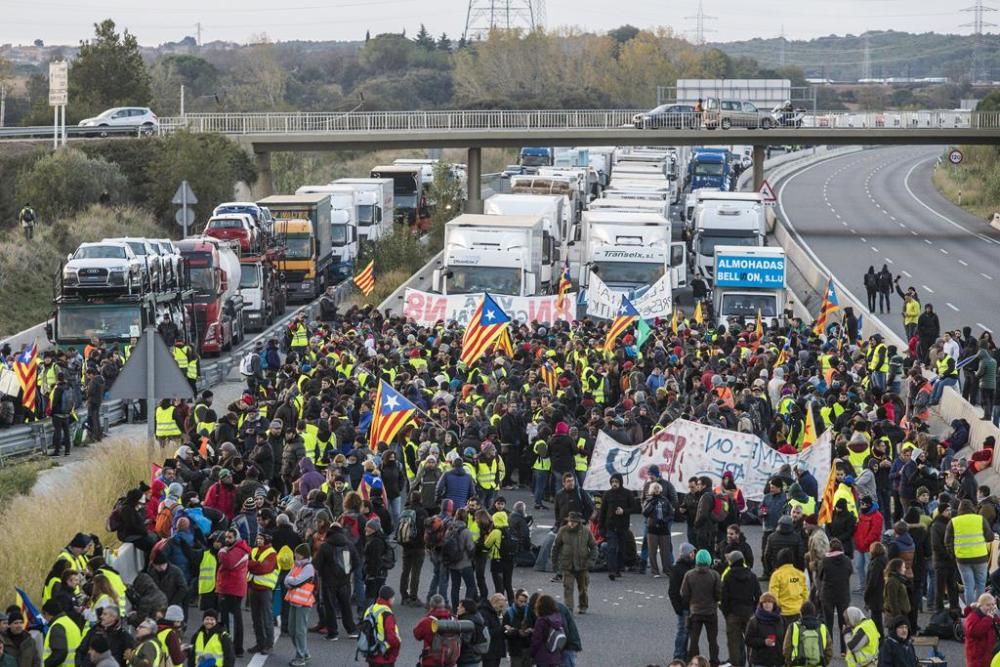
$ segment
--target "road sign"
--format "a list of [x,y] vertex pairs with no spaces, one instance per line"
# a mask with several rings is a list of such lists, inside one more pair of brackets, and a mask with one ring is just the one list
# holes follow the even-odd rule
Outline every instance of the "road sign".
[[192,225],[195,219],[194,211],[191,208],[185,207],[177,210],[175,214],[175,220],[177,224],[185,228]]
[[949,152],[948,158],[951,163],[955,165],[959,164],[963,161],[964,157],[963,153],[958,149],[954,149]]
[[181,183],[172,199],[172,204],[177,205],[193,205],[198,203],[198,200],[192,190],[188,182],[186,180]]
[[57,106],[66,105],[68,100],[68,63],[63,60],[61,61],[54,61],[49,64],[49,102],[50,106]]
[[772,203],[776,201],[776,198],[772,188],[766,179],[764,180],[758,192],[762,195],[765,203]]

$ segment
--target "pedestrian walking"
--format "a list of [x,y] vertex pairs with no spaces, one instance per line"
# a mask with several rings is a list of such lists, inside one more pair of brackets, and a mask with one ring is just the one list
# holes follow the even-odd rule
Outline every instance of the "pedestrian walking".
[[296,657],[289,663],[292,667],[304,667],[311,658],[307,642],[309,614],[316,602],[315,593],[315,585],[316,573],[310,557],[310,547],[306,544],[299,544],[294,551],[294,566],[284,578],[285,600],[289,605],[289,628]]
[[557,571],[562,574],[563,590],[563,599],[569,608],[573,608],[575,590],[578,590],[577,614],[585,614],[589,607],[589,569],[597,559],[597,546],[593,534],[582,525],[583,519],[579,513],[570,511],[565,525],[557,533],[552,552],[552,559]]
[[876,306],[876,301],[879,290],[879,279],[873,266],[870,266],[863,278],[863,283],[867,294],[868,308],[870,313],[874,313]]
[[746,566],[744,555],[741,551],[735,550],[725,555],[727,566],[721,577],[722,585],[720,610],[726,622],[726,629],[728,656],[727,662],[734,667],[743,667],[748,663],[745,648],[745,635],[747,627],[757,608],[761,593],[760,586],[757,577],[750,568]]
[[786,664],[805,667],[820,667],[831,663],[833,655],[832,644],[828,627],[819,620],[816,608],[812,602],[806,601],[801,606],[796,616],[800,619],[790,623],[784,639],[783,648]]
[[707,550],[702,549],[695,554],[695,567],[685,575],[681,585],[681,594],[683,603],[690,608],[688,657],[699,654],[700,633],[705,629],[709,650],[709,662],[713,665],[719,665],[718,628],[718,604],[721,600],[722,584],[720,574],[711,568],[712,558]]

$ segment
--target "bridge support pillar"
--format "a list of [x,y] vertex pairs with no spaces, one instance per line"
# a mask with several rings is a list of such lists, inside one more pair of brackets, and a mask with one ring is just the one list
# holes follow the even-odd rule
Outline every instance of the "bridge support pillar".
[[257,170],[257,179],[252,190],[255,198],[260,199],[270,196],[274,194],[274,184],[271,166],[271,152],[254,152],[254,158]]
[[482,151],[481,147],[471,147],[468,149],[467,166],[467,185],[468,197],[465,206],[465,213],[471,213],[483,214],[484,209],[484,203],[482,199]]
[[752,159],[753,163],[752,167],[753,171],[753,190],[759,193],[764,181],[764,164],[766,147],[762,145],[753,145],[753,150]]

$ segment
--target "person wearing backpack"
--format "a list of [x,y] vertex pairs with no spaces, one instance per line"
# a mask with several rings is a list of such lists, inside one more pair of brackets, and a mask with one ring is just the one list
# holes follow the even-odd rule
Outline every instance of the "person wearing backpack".
[[423,642],[419,663],[420,667],[452,667],[456,665],[461,652],[461,637],[457,634],[449,634],[437,631],[437,622],[441,620],[449,620],[453,617],[444,597],[438,593],[428,597],[428,613],[414,626],[413,635],[416,640]]
[[801,605],[800,611],[801,619],[790,624],[786,632],[783,644],[783,654],[787,665],[791,667],[824,667],[830,664],[833,656],[832,644],[827,627],[819,621],[816,608],[812,602],[807,601]]
[[318,574],[321,587],[320,601],[323,607],[327,640],[335,640],[339,637],[337,625],[337,614],[339,610],[341,622],[348,636],[353,638],[357,636],[357,629],[351,604],[352,573],[361,567],[360,555],[344,529],[339,523],[333,523],[328,530],[324,541],[320,544],[313,561],[313,566]]
[[564,660],[563,652],[567,641],[563,619],[558,609],[556,602],[552,596],[541,593],[536,600],[534,609],[535,615],[535,621],[532,631],[529,650],[535,665],[539,667],[562,667]]
[[475,544],[471,533],[467,525],[468,515],[466,508],[456,510],[454,517],[449,524],[445,533],[441,551],[442,562],[449,572],[448,576],[451,582],[451,600],[453,608],[458,608],[460,588],[464,580],[468,597],[475,597],[478,589],[474,574],[472,559],[475,549]]
[[395,557],[394,548],[386,540],[382,532],[381,521],[377,518],[371,518],[365,526],[364,567],[366,601],[372,604],[380,589],[384,586],[388,573],[394,565]]
[[402,567],[399,584],[401,603],[405,606],[423,607],[423,603],[419,600],[419,586],[421,569],[425,558],[424,535],[424,527],[428,517],[427,513],[423,506],[420,492],[414,491],[409,496],[407,504],[399,518],[396,534],[396,541],[402,548]]
[[31,241],[33,237],[33,233],[35,224],[35,213],[30,204],[26,202],[20,211],[18,216],[18,220],[23,230],[26,241]]
[[417,491],[420,496],[420,503],[429,516],[438,510],[437,493],[437,486],[442,474],[439,465],[438,457],[430,454],[419,466],[415,476],[411,482],[411,488]]
[[458,667],[473,667],[481,665],[483,657],[489,651],[491,640],[490,634],[486,627],[485,621],[478,610],[476,601],[471,599],[464,599],[458,604],[456,616],[458,620],[472,622],[473,630],[467,633],[463,632],[461,636],[461,652],[457,663]]
[[450,500],[446,499],[441,501],[440,513],[431,516],[425,521],[424,530],[424,542],[425,550],[431,561],[433,573],[427,596],[428,600],[434,593],[447,597],[449,571],[442,558],[442,550],[444,539],[454,511],[454,503]]
[[492,515],[492,528],[483,541],[490,561],[490,572],[495,592],[504,593],[509,599],[513,599],[513,579],[514,559],[518,550],[518,546],[509,526],[507,512],[499,511]]
[[401,648],[401,640],[393,609],[395,596],[395,592],[390,586],[384,585],[379,588],[374,602],[365,612],[363,616],[358,640],[360,653],[362,645],[366,645],[368,649],[364,656],[369,667],[376,665],[394,667]]

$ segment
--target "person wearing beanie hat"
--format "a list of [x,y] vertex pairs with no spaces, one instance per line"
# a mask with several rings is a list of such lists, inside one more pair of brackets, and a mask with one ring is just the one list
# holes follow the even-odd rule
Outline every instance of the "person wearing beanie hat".
[[27,629],[21,609],[14,604],[6,608],[7,621],[5,630],[0,633],[4,646],[4,653],[12,657],[19,667],[34,667],[42,663],[38,647],[31,634]]
[[726,622],[726,633],[728,662],[734,665],[746,665],[744,637],[748,623],[753,616],[761,593],[757,577],[746,562],[743,551],[735,549],[726,553],[726,567],[721,576],[722,584],[720,609]]
[[851,559],[846,553],[841,539],[834,537],[830,540],[829,550],[820,562],[816,572],[819,585],[819,599],[825,624],[832,633],[836,617],[841,639],[841,653],[847,653],[844,622],[844,613],[850,605],[850,582],[853,569]]
[[684,603],[681,594],[681,585],[686,574],[694,568],[694,555],[696,550],[692,544],[685,542],[680,545],[677,558],[670,570],[670,578],[668,590],[668,596],[674,611],[678,618],[674,646],[673,657],[686,661],[688,646],[688,627],[687,620],[690,614],[688,608]]
[[370,620],[374,628],[374,634],[380,648],[374,653],[366,656],[368,665],[395,665],[401,646],[401,640],[393,608],[395,604],[395,592],[392,587],[382,584],[376,591],[376,595],[373,601],[364,612],[363,618]]
[[765,592],[760,595],[758,604],[753,616],[747,624],[745,639],[745,644],[749,650],[749,664],[762,667],[784,667],[785,661],[782,651],[783,638],[786,630],[786,626],[780,614],[781,610],[774,595],[769,592]]
[[681,584],[680,594],[683,602],[690,610],[688,655],[700,655],[699,645],[702,629],[706,632],[709,651],[709,662],[713,665],[719,665],[718,628],[718,604],[721,600],[722,582],[719,573],[711,568],[712,556],[706,549],[699,549],[695,556],[695,568],[686,573]]
[[608,553],[607,557],[610,580],[619,578],[624,565],[625,547],[626,540],[630,538],[629,527],[631,513],[641,511],[633,492],[624,487],[624,478],[619,472],[610,476],[610,489],[603,494],[599,517],[599,525],[608,545]]
[[166,653],[161,664],[165,664],[168,659],[175,665],[183,664],[187,658],[187,653],[184,647],[183,626],[185,619],[186,604],[183,608],[173,604],[168,606],[163,617],[158,620],[156,635]]
[[394,547],[387,542],[382,530],[382,522],[377,518],[372,518],[365,525],[365,535],[363,556],[364,562],[366,605],[370,605],[374,603],[381,588],[385,585],[386,579],[395,562],[395,554]]
[[215,660],[211,667],[227,667],[235,665],[235,654],[231,638],[223,625],[219,623],[219,613],[213,609],[208,609],[203,612],[201,625],[192,638],[190,642],[194,657],[194,666],[202,665],[204,661]]

